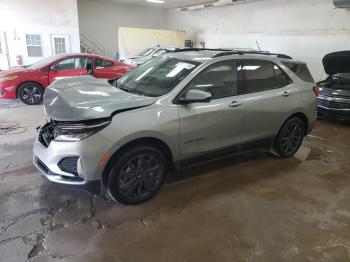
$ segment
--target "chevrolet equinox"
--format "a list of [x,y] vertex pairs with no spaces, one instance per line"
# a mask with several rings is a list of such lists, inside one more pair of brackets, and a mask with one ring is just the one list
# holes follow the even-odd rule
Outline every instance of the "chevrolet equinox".
[[35,142],[33,161],[38,170],[51,181],[87,189],[91,192],[107,192],[113,199],[125,204],[137,204],[150,199],[158,192],[168,171],[174,168],[176,170],[221,157],[258,149],[276,153],[282,158],[292,157],[300,147],[304,137],[312,130],[316,117],[318,88],[314,83],[306,65],[282,54],[191,49],[159,56],[132,70],[117,80],[109,81],[93,78],[89,76],[57,80],[45,92],[44,101],[47,123],[38,128],[38,137]]

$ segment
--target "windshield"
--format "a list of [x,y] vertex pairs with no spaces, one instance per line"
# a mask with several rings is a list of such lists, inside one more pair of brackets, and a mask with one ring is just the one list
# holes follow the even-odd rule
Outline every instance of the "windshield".
[[31,65],[27,66],[28,67],[32,68],[34,69],[43,67],[55,61],[61,57],[63,56],[61,55],[55,55],[57,56],[53,56],[46,58],[45,58]]
[[169,92],[188,75],[196,68],[201,64],[201,63],[173,58],[159,57],[153,59],[138,67],[132,70],[117,81],[117,87],[125,91],[142,95],[154,97],[161,96]]
[[146,56],[151,55],[151,53],[156,49],[152,48],[148,48],[144,50],[137,54],[136,56]]

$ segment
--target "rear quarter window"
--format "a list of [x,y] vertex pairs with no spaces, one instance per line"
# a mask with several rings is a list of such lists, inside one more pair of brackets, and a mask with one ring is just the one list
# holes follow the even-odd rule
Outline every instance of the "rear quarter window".
[[302,80],[307,82],[314,83],[314,80],[306,64],[299,63],[283,62],[282,63],[286,66],[292,71]]
[[96,67],[109,67],[113,65],[113,62],[108,61],[100,59],[96,59]]
[[281,88],[293,82],[286,73],[281,70],[278,66],[270,61],[260,60],[246,60],[241,62],[242,64],[238,71],[242,72],[244,80],[240,82],[239,89],[239,94],[246,94],[264,91]]

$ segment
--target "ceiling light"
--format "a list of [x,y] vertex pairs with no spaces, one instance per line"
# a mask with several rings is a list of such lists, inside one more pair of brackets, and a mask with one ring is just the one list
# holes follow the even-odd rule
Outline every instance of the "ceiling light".
[[163,0],[147,0],[147,2],[154,3],[162,4],[166,2]]

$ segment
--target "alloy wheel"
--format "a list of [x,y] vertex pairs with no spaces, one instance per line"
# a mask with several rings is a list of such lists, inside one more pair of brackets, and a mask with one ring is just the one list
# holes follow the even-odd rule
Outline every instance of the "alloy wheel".
[[23,101],[27,103],[28,104],[36,104],[41,101],[42,94],[38,87],[34,86],[25,86],[27,87],[23,88],[21,96]]
[[303,128],[300,124],[299,122],[291,122],[285,129],[281,138],[280,146],[284,153],[288,155],[295,153],[300,146],[302,142],[303,138]]
[[162,182],[164,168],[162,164],[153,154],[149,153],[145,153],[141,154],[138,154],[129,159],[122,167],[119,174],[119,179],[118,183],[119,191],[123,196],[129,199],[135,200],[147,198],[150,195],[157,191],[159,187]]

